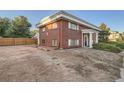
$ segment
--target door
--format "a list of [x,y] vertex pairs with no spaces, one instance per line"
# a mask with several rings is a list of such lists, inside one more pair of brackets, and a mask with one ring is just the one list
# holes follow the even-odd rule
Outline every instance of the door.
[[83,34],[83,46],[85,47],[89,47],[89,34]]

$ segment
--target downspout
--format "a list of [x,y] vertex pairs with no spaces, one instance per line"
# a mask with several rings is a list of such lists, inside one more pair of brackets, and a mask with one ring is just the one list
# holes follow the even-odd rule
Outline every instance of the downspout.
[[49,38],[48,37],[49,33],[47,32],[49,32],[47,26],[46,27],[46,43],[47,41],[46,46],[48,47],[49,42]]
[[37,43],[38,41],[38,46],[41,46],[41,28],[37,28],[39,29],[38,36],[38,40]]
[[62,22],[61,20],[60,25],[60,49],[64,49],[63,48],[62,44],[63,46],[63,44],[62,40],[63,42],[62,38],[63,40],[62,35],[62,27],[63,29],[62,25],[63,27]]
[[59,29],[60,25],[60,22],[57,23],[58,27],[57,25],[58,29],[58,47],[57,47],[59,50],[60,46],[60,38],[59,40],[60,36],[60,27]]

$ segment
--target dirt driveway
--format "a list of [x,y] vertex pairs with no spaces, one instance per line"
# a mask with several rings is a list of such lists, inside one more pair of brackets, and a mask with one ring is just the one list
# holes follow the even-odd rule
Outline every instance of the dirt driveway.
[[47,52],[39,49],[34,46],[3,46],[5,47],[0,47],[0,81],[28,81],[55,81],[114,81],[118,78],[120,77],[120,71],[119,69],[122,65],[122,56],[121,58],[118,54],[107,52],[97,50],[82,48],[69,49],[61,50],[55,50]]

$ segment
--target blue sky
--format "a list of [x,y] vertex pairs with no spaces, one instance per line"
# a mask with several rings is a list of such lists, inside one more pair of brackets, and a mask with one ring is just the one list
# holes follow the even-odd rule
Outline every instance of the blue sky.
[[[87,21],[97,26],[99,26],[99,24],[103,22],[109,26],[107,27],[109,27],[114,31],[124,32],[124,11],[122,11],[116,10],[118,11],[113,10],[109,11],[111,10],[103,10],[105,11],[101,10],[73,10],[69,11],[69,10],[65,12],[68,12],[80,18],[82,18],[82,19]],[[25,16],[29,19],[29,23],[30,21],[32,25],[32,29],[35,29],[35,24],[37,24],[42,18],[50,15],[58,11],[54,10],[52,11],[50,10],[14,10],[16,11],[12,10],[0,10],[0,17],[4,17],[13,18],[16,16],[20,16],[21,15]]]

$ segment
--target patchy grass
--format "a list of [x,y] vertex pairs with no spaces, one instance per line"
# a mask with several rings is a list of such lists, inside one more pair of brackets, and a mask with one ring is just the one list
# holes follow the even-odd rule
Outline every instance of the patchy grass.
[[121,48],[113,44],[105,43],[97,43],[99,44],[94,44],[93,47],[95,49],[107,51],[117,53],[119,53],[123,50]]
[[124,49],[124,42],[114,42],[110,41],[112,42],[105,42],[112,45],[113,45],[122,49]]

